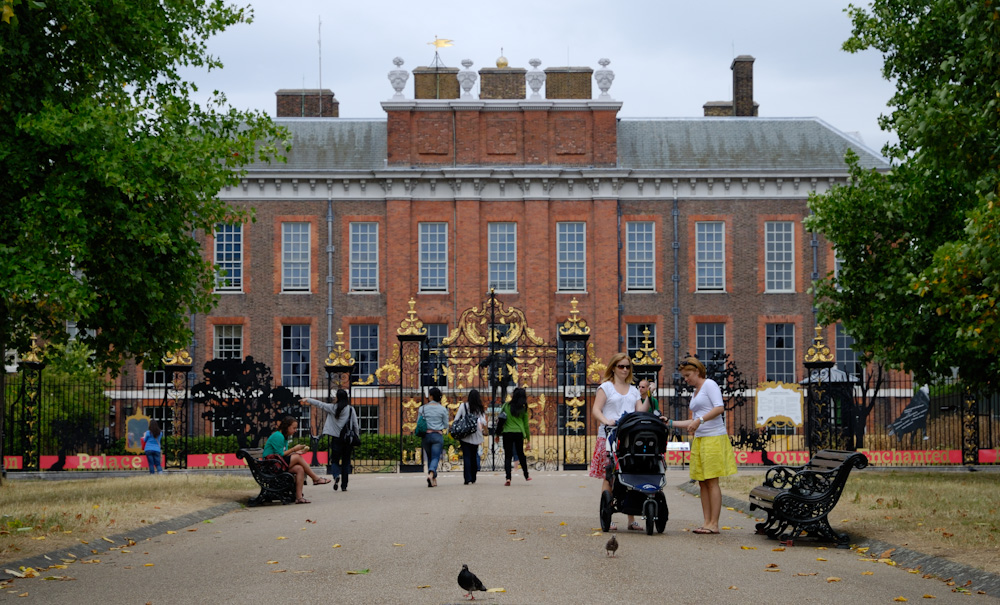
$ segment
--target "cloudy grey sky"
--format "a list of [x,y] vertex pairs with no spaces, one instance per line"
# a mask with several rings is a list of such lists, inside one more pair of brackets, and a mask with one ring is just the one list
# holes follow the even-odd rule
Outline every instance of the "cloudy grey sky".
[[[877,151],[893,136],[880,130],[877,121],[894,89],[881,75],[881,55],[872,51],[852,55],[840,49],[850,32],[846,0],[791,0],[694,2],[687,0],[622,0],[616,3],[587,0],[510,0],[491,3],[453,0],[344,2],[333,0],[239,0],[254,6],[254,23],[237,26],[212,40],[209,50],[226,64],[222,71],[188,74],[203,90],[222,89],[233,106],[274,114],[276,91],[283,88],[330,88],[339,100],[341,118],[380,118],[385,115],[380,104],[394,93],[386,77],[395,56],[403,58],[407,69],[431,64],[435,49],[427,43],[436,37],[453,39],[454,46],[440,50],[442,62],[456,68],[464,58],[474,61],[473,70],[493,66],[502,49],[511,66],[531,69],[527,61],[537,57],[546,66],[587,66],[597,69],[600,57],[609,58],[616,77],[609,94],[623,104],[619,117],[700,117],[705,101],[732,99],[730,62],[735,55],[754,55],[754,95],[761,117],[818,117],[842,131],[859,133],[867,145]],[[412,75],[404,94],[412,99]]]

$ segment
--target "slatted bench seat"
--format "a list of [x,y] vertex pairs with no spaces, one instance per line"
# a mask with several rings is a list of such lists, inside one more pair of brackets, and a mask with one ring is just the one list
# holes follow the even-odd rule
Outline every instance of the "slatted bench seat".
[[248,501],[248,506],[253,507],[265,503],[276,501],[286,504],[295,502],[295,478],[293,474],[277,468],[275,461],[262,458],[263,448],[242,448],[237,453],[237,458],[245,460],[255,480],[261,487],[260,493]]
[[795,538],[807,536],[823,541],[836,542],[839,548],[849,548],[848,534],[834,531],[828,521],[828,515],[837,504],[852,468],[864,468],[869,465],[865,454],[849,451],[823,450],[816,453],[806,465],[799,467],[777,466],[767,470],[763,485],[753,488],[749,497],[751,510],[760,509],[767,513],[767,520],[756,524],[756,532],[792,545]]

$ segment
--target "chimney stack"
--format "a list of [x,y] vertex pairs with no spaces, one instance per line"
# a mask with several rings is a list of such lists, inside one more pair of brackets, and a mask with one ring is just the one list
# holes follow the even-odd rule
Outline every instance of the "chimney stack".
[[545,86],[546,99],[583,99],[588,100],[592,98],[592,88],[591,82],[593,74],[593,69],[589,67],[549,67],[544,70],[546,75]]
[[339,117],[339,102],[330,89],[282,89],[276,92],[276,114],[278,118],[291,117],[322,117],[335,118]]
[[414,99],[459,99],[461,93],[457,76],[460,69],[447,67],[431,66],[422,66],[414,69]]
[[747,55],[740,55],[733,60],[731,67],[733,74],[733,116],[757,116],[757,108],[753,99],[753,69],[754,57]]
[[525,78],[527,70],[523,68],[510,68],[506,58],[502,56],[496,60],[497,68],[483,68],[479,70],[480,82],[480,99],[524,99],[526,95],[526,83]]

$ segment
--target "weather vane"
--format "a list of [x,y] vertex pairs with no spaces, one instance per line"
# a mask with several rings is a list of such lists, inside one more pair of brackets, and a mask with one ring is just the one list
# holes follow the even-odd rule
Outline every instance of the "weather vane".
[[435,52],[434,59],[431,66],[434,67],[444,67],[444,65],[441,61],[438,52],[439,49],[453,46],[453,40],[440,38],[435,35],[435,38],[433,42],[427,43],[435,47]]

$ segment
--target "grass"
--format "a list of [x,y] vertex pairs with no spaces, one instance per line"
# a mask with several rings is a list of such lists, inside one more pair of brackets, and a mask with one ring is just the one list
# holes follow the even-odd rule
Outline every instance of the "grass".
[[[933,555],[943,557],[1000,575],[1000,520],[997,515],[1000,504],[1000,477],[997,473],[866,471],[851,473],[837,506],[829,516],[830,523],[835,529],[848,532],[855,541],[864,538],[876,539]],[[720,483],[724,494],[746,502],[749,491],[762,482],[763,474],[755,473],[724,478]]]
[[58,481],[20,480],[5,482],[0,491],[0,564],[40,554],[71,545],[100,541],[103,536],[112,535],[228,502],[245,499],[255,491],[255,482],[248,476],[176,474],[153,475],[143,474],[132,477]]

